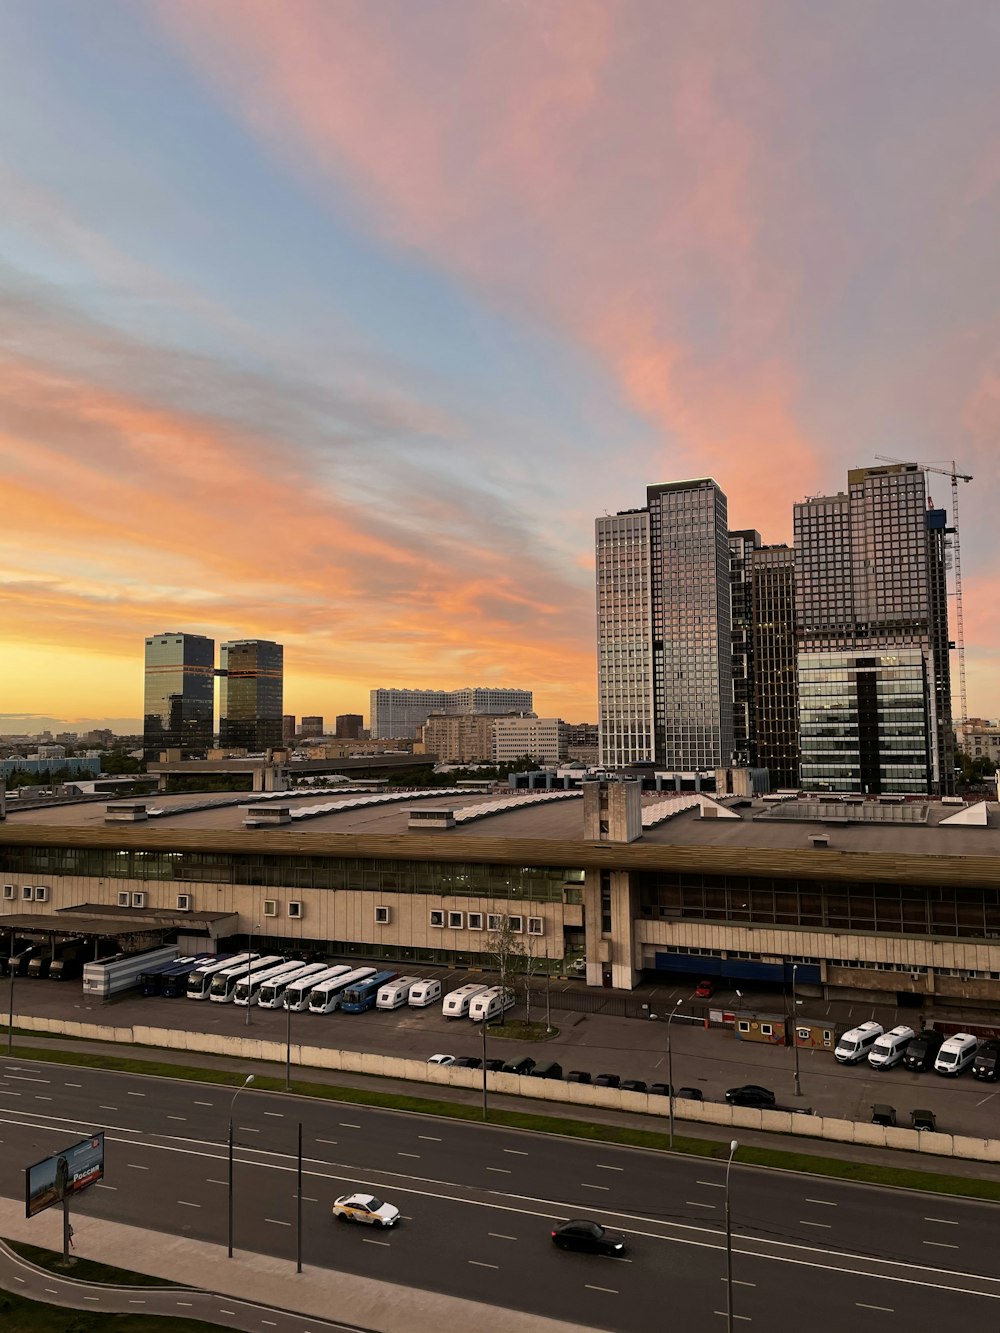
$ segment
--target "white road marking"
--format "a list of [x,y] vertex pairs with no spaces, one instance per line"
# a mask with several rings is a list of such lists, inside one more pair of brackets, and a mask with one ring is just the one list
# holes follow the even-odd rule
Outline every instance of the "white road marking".
[[488,1235],[493,1238],[502,1239],[510,1241],[516,1241],[518,1238],[514,1236],[507,1235],[503,1233],[498,1233],[488,1232]]
[[610,1187],[600,1185],[590,1184],[583,1182],[580,1187],[595,1190],[605,1191],[606,1192],[610,1190]]
[[51,1101],[53,1100],[51,1096],[36,1094],[35,1097],[36,1100],[42,1100]]
[[95,1302],[99,1302],[99,1297],[95,1296],[83,1296],[85,1301]]
[[[742,1320],[748,1323],[752,1318],[749,1316],[741,1315],[734,1312],[733,1317],[734,1320]],[[716,1311],[712,1312],[722,1317],[727,1317],[727,1311]]]
[[521,1155],[526,1156],[530,1154],[526,1151],[521,1150],[517,1150],[510,1148],[504,1148],[503,1151],[508,1154],[517,1155]]
[[105,1109],[113,1111],[117,1111],[118,1107],[110,1105],[99,1104],[99,1109]]
[[138,1169],[147,1170],[151,1169],[148,1166],[139,1164],[127,1163],[126,1165],[132,1169]]
[[98,1183],[96,1188],[113,1191],[116,1191],[117,1187],[116,1187],[102,1183]]
[[206,1183],[211,1183],[224,1186],[228,1185],[228,1181],[209,1178]]
[[50,1079],[24,1075],[10,1074],[9,1077],[17,1081],[29,1081],[46,1084],[51,1083]]
[[894,1309],[891,1307],[887,1307],[857,1302],[856,1304],[857,1308],[863,1308],[883,1312],[893,1313]]
[[166,1117],[170,1120],[179,1121],[186,1121],[187,1118],[182,1116],[169,1115]]
[[368,1237],[363,1238],[364,1243],[373,1244],[388,1248],[390,1247],[390,1242]]
[[276,1225],[291,1226],[291,1222],[282,1220],[269,1218],[265,1218],[266,1222]]
[[127,1095],[135,1097],[144,1097],[147,1095],[143,1092],[138,1092],[128,1091]]
[[188,1302],[179,1300],[175,1303],[179,1306],[189,1307],[189,1308],[193,1306],[193,1302]]
[[178,1203],[183,1206],[199,1208],[202,1206],[198,1203],[196,1203],[182,1200],[178,1200]]
[[924,1240],[922,1243],[929,1246],[940,1248],[960,1249],[959,1245],[940,1242]]
[[213,1105],[212,1103],[201,1101],[195,1101],[194,1105],[211,1108]]
[[618,1290],[590,1284],[585,1284],[585,1289],[598,1291],[609,1294],[619,1294]]
[[496,1264],[473,1260],[466,1261],[471,1265],[497,1270],[499,1269],[499,1265]]
[[594,1164],[596,1169],[602,1169],[623,1172],[624,1168],[620,1166],[609,1165],[598,1163]]
[[320,1138],[315,1141],[327,1145],[336,1146],[339,1141]]
[[703,1186],[724,1189],[725,1187],[724,1182],[697,1180],[696,1183]]
[[[737,1285],[751,1287],[756,1287],[756,1283],[747,1281],[745,1280],[733,1279],[733,1285]],[[719,1280],[723,1282],[727,1281],[726,1276],[720,1276]]]
[[220,1307],[219,1312],[220,1314],[232,1316],[236,1313],[235,1311],[224,1309]]
[[838,1206],[837,1202],[807,1198],[806,1202],[822,1206],[829,1206],[834,1207]]
[[956,1226],[960,1224],[957,1220],[949,1219],[944,1219],[932,1217],[925,1217],[924,1220],[929,1222]]
[[357,1129],[361,1129],[361,1125],[348,1122],[338,1122],[341,1127],[345,1127]]
[[510,1169],[492,1167],[488,1166],[486,1170],[494,1173],[511,1174]]
[[265,1111],[263,1115],[279,1118],[284,1118],[284,1114],[272,1111]]
[[137,1304],[144,1304],[146,1303],[144,1299],[138,1299],[130,1298],[128,1303]]
[[427,1135],[419,1135],[418,1138],[429,1141],[440,1142],[444,1141],[440,1137]]
[[414,1159],[419,1160],[420,1156],[419,1154],[412,1153],[408,1152],[398,1151],[396,1155],[402,1157],[410,1158]]
[[807,1220],[800,1220],[798,1225],[808,1226],[825,1229],[832,1229],[832,1225],[815,1222]]
[[[64,1086],[71,1088],[81,1089],[83,1085],[75,1083],[71,1083],[67,1082]],[[97,1299],[96,1297],[91,1299]]]
[[712,1204],[699,1202],[699,1201],[689,1201],[685,1201],[687,1206],[701,1207],[701,1208],[714,1210],[716,1206]]

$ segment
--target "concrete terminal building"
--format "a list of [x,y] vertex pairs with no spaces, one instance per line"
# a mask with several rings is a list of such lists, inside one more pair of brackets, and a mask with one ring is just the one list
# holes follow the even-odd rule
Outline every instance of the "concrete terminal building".
[[577,792],[512,794],[509,802],[465,791],[369,792],[359,805],[357,792],[157,797],[155,809],[140,800],[116,810],[102,802],[8,812],[0,827],[0,926],[28,911],[72,925],[74,913],[131,913],[140,932],[150,914],[189,915],[188,948],[201,913],[232,923],[218,947],[241,947],[259,922],[258,943],[417,964],[487,965],[489,930],[506,914],[555,971],[584,956],[588,983],[630,989],[643,976],[690,983],[706,975],[733,983],[783,985],[798,963],[797,983],[832,997],[921,1003],[938,998],[993,1005],[1000,1001],[1000,808],[934,801],[716,798],[696,793],[642,794],[638,782],[589,782]]

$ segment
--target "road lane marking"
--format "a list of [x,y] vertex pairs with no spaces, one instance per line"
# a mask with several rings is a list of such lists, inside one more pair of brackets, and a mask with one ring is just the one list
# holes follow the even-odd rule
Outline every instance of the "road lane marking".
[[497,1270],[499,1269],[499,1265],[470,1259],[466,1262],[471,1265]]
[[228,1181],[209,1178],[206,1183],[211,1183],[224,1186],[228,1185]]
[[187,1118],[182,1116],[169,1115],[166,1117],[170,1120],[179,1121],[186,1121]]
[[147,1095],[143,1092],[139,1092],[129,1091],[127,1093],[128,1096],[139,1097],[144,1097]]
[[119,1109],[115,1106],[102,1104],[99,1104],[99,1109],[105,1109],[113,1111],[117,1111]]
[[691,1206],[714,1210],[716,1205],[689,1200],[685,1201],[687,1206]]
[[58,1295],[59,1293],[58,1289],[52,1288],[44,1288],[45,1291],[50,1294],[54,1294]]
[[[733,1279],[733,1285],[737,1285],[751,1287],[756,1287],[756,1283],[744,1280],[737,1279]],[[726,1283],[728,1279],[724,1276],[720,1276],[719,1280]]]
[[601,1185],[590,1184],[583,1182],[580,1187],[595,1190],[604,1191],[606,1192],[610,1190],[610,1187]]
[[362,1238],[364,1243],[378,1245],[383,1247],[390,1248],[390,1242],[369,1237]]
[[410,1152],[398,1151],[396,1155],[402,1157],[404,1157],[419,1160],[420,1156],[419,1154],[411,1153]]
[[361,1129],[361,1125],[349,1122],[338,1122],[341,1127],[345,1127],[357,1129]]
[[93,1302],[98,1302],[100,1298],[96,1296],[84,1296],[83,1300]]
[[521,1150],[517,1150],[510,1148],[503,1148],[504,1153],[515,1155],[521,1155],[526,1156],[530,1154],[526,1151]]
[[494,1173],[511,1174],[511,1172],[509,1169],[487,1166],[486,1170]]
[[209,1102],[199,1101],[195,1101],[193,1105],[212,1108],[213,1104]]
[[594,1165],[596,1169],[602,1169],[623,1172],[624,1168],[620,1166],[608,1165],[607,1164],[595,1163]]
[[[732,1316],[734,1320],[741,1320],[747,1322],[751,1320],[750,1316],[741,1315],[734,1312]],[[723,1317],[727,1317],[727,1312],[718,1310],[713,1312],[717,1315]]]
[[[80,1089],[83,1085],[75,1083],[71,1083],[67,1082],[64,1086],[70,1088]],[[97,1299],[96,1297],[92,1299]]]
[[443,1141],[440,1137],[436,1136],[424,1135],[417,1135],[422,1140],[438,1142],[442,1142]]
[[836,1202],[808,1198],[804,1201],[821,1206],[828,1206],[835,1207],[839,1205]]
[[925,1217],[924,1220],[928,1222],[950,1225],[954,1225],[956,1226],[960,1224],[957,1220],[931,1217]]
[[147,1170],[151,1169],[148,1166],[139,1164],[127,1163],[126,1165],[132,1169],[138,1169]]
[[703,1186],[724,1189],[726,1185],[722,1182],[697,1180],[696,1183]]
[[799,1225],[806,1226],[810,1226],[815,1228],[828,1229],[832,1229],[832,1224],[826,1224],[800,1219]]
[[110,1185],[102,1183],[98,1183],[96,1188],[113,1191],[116,1191],[117,1187]]
[[609,1294],[619,1294],[618,1290],[590,1284],[585,1284],[585,1289],[598,1291]]
[[38,1083],[48,1084],[52,1080],[34,1076],[30,1076],[14,1074],[10,1074],[8,1077],[17,1081],[30,1081]]
[[179,1300],[175,1303],[179,1306],[192,1307],[194,1302],[189,1302]]
[[182,1200],[178,1200],[178,1202],[181,1206],[185,1206],[199,1208],[202,1206],[198,1203],[196,1203]]
[[221,1314],[231,1316],[235,1315],[236,1311],[220,1308],[218,1312]]
[[488,1236],[493,1238],[502,1239],[510,1241],[516,1241],[518,1238],[514,1236],[507,1235],[503,1233],[498,1233],[488,1232]]
[[933,1241],[924,1240],[922,1243],[925,1245],[940,1248],[946,1248],[957,1249],[961,1248],[957,1244],[953,1244]]
[[876,1305],[858,1302],[856,1304],[857,1308],[863,1308],[881,1312],[893,1313],[894,1309],[891,1307],[884,1307]]
[[276,1225],[280,1225],[290,1227],[292,1222],[277,1219],[265,1218],[266,1222]]
[[130,1298],[128,1302],[132,1304],[137,1304],[137,1305],[146,1303],[144,1299],[138,1299]]
[[39,1100],[52,1101],[53,1099],[51,1096],[36,1094],[34,1099]]
[[321,1138],[317,1138],[316,1142],[324,1144],[333,1146],[337,1146],[338,1141]]
[[284,1118],[284,1114],[272,1111],[265,1111],[263,1115],[279,1118]]

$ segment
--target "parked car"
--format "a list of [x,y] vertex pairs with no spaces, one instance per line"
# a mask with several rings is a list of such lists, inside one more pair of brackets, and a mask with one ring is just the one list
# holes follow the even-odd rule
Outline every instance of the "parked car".
[[775,1094],[770,1090],[759,1085],[744,1085],[726,1090],[725,1099],[730,1105],[757,1108],[769,1108],[774,1106],[776,1101]]
[[626,1242],[623,1234],[609,1231],[599,1223],[589,1220],[573,1219],[560,1224],[553,1229],[551,1235],[553,1243],[559,1248],[576,1250],[605,1255],[619,1255],[624,1251]]
[[708,979],[703,979],[697,983],[694,993],[695,997],[705,999],[711,998],[714,994],[715,988],[714,983]]
[[932,1068],[938,1053],[945,1039],[944,1032],[931,1029],[926,1029],[918,1034],[910,1043],[905,1052],[903,1062],[906,1068],[916,1072],[921,1072]]
[[662,1082],[654,1082],[649,1085],[648,1091],[650,1094],[670,1097],[671,1093],[670,1084]]
[[611,1073],[602,1073],[597,1075],[593,1081],[595,1086],[617,1089],[620,1085],[621,1079],[619,1075]]
[[704,1094],[701,1089],[693,1087],[682,1086],[676,1090],[675,1096],[679,1099],[687,1100],[700,1101],[704,1101]]
[[593,1078],[589,1072],[581,1070],[571,1070],[566,1076],[566,1081],[570,1083],[590,1084]]
[[398,1208],[379,1199],[375,1196],[363,1193],[356,1193],[342,1196],[336,1199],[332,1207],[333,1216],[342,1221],[351,1221],[388,1228],[394,1226],[400,1215]]
[[435,1054],[428,1058],[427,1063],[445,1066],[452,1066],[456,1063],[456,1059],[453,1055],[447,1054]]
[[473,1056],[463,1056],[455,1059],[453,1062],[454,1067],[477,1069],[482,1068],[482,1058]]
[[973,1074],[977,1079],[989,1081],[996,1081],[1000,1072],[1000,1040],[994,1039],[988,1039],[980,1045],[973,1063]]
[[627,1079],[622,1081],[620,1085],[621,1090],[645,1093],[647,1092],[647,1085],[643,1080],[631,1079]]
[[495,1058],[490,1058],[485,1061],[485,1066],[488,1071],[494,1072],[498,1072],[503,1070],[505,1062],[501,1059]]
[[524,1075],[530,1073],[534,1068],[536,1063],[533,1058],[525,1056],[517,1059],[509,1061],[503,1064],[502,1068],[504,1072]]

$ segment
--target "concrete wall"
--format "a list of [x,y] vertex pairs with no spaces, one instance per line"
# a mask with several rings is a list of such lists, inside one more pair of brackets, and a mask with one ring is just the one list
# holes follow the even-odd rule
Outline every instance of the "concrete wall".
[[[983,1139],[779,1111],[732,1107],[724,1103],[675,1100],[675,1116],[682,1120],[869,1146],[892,1148],[940,1156],[1000,1163],[1000,1139]],[[16,1015],[15,1024],[19,1029],[98,1041],[217,1055],[285,1064],[286,1043],[198,1032],[141,1026],[131,1028]],[[429,1085],[482,1089],[482,1071],[433,1065],[422,1061],[355,1051],[291,1045],[291,1065],[373,1075]],[[668,1115],[667,1097],[489,1071],[486,1082],[489,1091],[568,1106],[590,1106],[657,1117],[662,1123]]]

